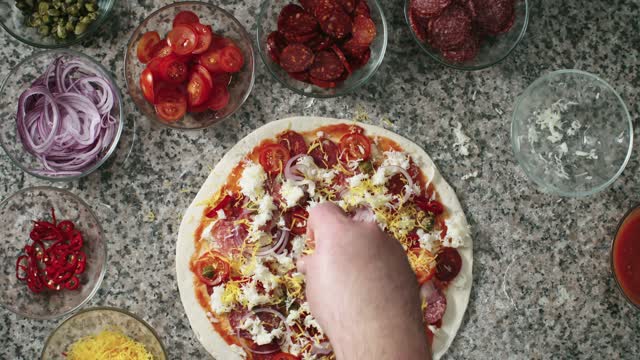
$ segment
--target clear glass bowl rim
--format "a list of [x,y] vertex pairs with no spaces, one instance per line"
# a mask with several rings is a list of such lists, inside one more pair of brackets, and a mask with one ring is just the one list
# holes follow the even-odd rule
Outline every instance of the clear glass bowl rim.
[[34,53],[22,61],[8,73],[0,89],[0,96],[5,96],[6,87],[10,79],[16,74],[18,69],[24,64],[28,64],[38,57],[45,56],[50,54],[67,55],[84,59],[102,71],[105,75],[114,89],[119,109],[119,124],[113,141],[110,147],[103,157],[91,167],[79,175],[67,176],[48,176],[39,174],[31,171],[11,155],[4,142],[0,141],[0,145],[12,162],[25,172],[35,177],[40,179],[59,182],[75,180],[86,176],[92,173],[103,165],[112,155],[115,151],[119,142],[124,126],[124,104],[122,99],[121,92],[115,79],[110,72],[99,63],[90,57],[74,50],[66,49],[52,49]]
[[[251,37],[244,26],[239,22],[235,16],[228,11],[214,4],[200,1],[183,1],[181,2],[176,2],[163,6],[149,14],[133,31],[127,43],[127,48],[124,52],[124,64],[123,68],[127,90],[130,96],[134,89],[131,89],[128,81],[126,81],[127,77],[127,63],[129,51],[133,44],[134,36],[149,19],[158,14],[169,9],[180,6],[196,5],[200,5],[214,8],[229,18],[239,26],[243,35],[250,45],[251,53],[253,60],[253,65],[251,69],[251,79],[246,93],[235,109],[224,117],[217,120],[209,124],[197,127],[189,128],[175,126],[170,123],[161,122],[154,116],[150,117],[154,123],[166,128],[187,131],[202,130],[210,127],[219,124],[236,113],[244,104],[252,92],[255,82],[256,57]],[[143,116],[148,117],[142,109],[134,102],[137,109]]]
[[616,275],[614,265],[614,248],[617,238],[619,232],[623,224],[627,219],[630,215],[636,211],[640,210],[640,203],[638,203],[627,211],[621,219],[618,224],[612,242],[611,240],[610,255],[610,266],[611,276],[615,279],[616,286],[620,293],[628,303],[634,308],[640,312],[640,304],[637,304],[630,299],[625,292],[620,283]]
[[104,306],[99,306],[82,310],[71,316],[66,319],[55,328],[49,335],[46,340],[42,350],[40,358],[43,359],[47,348],[51,340],[56,333],[63,328],[64,325],[76,317],[87,313],[101,311],[112,311],[117,312],[132,318],[141,324],[149,330],[153,335],[160,345],[162,351],[165,358],[168,358],[165,347],[158,334],[145,320],[138,316],[126,310],[120,308]]
[[[519,165],[524,171],[528,177],[542,189],[567,197],[586,197],[597,193],[605,189],[613,183],[623,172],[631,157],[633,146],[633,123],[627,107],[624,101],[611,85],[596,75],[584,71],[573,69],[565,69],[551,72],[540,77],[530,84],[517,99],[514,108],[512,115],[511,132],[511,140],[512,150]],[[614,176],[607,181],[587,191],[566,192],[546,183],[534,174],[528,171],[526,167],[522,165],[524,162],[523,158],[517,150],[515,135],[520,126],[516,117],[516,113],[522,101],[527,97],[530,90],[535,88],[541,83],[555,76],[564,74],[571,74],[585,76],[600,83],[615,95],[625,115],[627,121],[629,136],[628,150],[624,161]]]
[[90,37],[101,27],[110,15],[117,0],[114,0],[109,3],[108,7],[101,12],[101,16],[89,25],[88,29],[84,33],[79,36],[76,36],[68,40],[65,40],[58,43],[50,44],[45,44],[34,41],[32,41],[21,36],[5,25],[5,21],[0,21],[0,26],[8,33],[17,40],[30,46],[31,46],[43,49],[59,49],[68,47],[81,42]]
[[50,186],[36,186],[21,189],[15,192],[1,201],[0,204],[0,209],[4,208],[9,201],[29,191],[58,192],[70,197],[85,207],[89,214],[95,221],[99,235],[102,241],[102,251],[104,252],[105,256],[104,262],[99,275],[93,289],[84,300],[79,303],[74,307],[62,313],[48,316],[39,317],[19,312],[6,304],[2,304],[3,307],[16,314],[27,318],[39,320],[51,320],[66,316],[80,308],[93,298],[99,289],[106,273],[106,271],[108,260],[107,242],[101,225],[98,218],[88,204],[78,196],[64,189]]
[[526,31],[528,27],[530,13],[529,8],[528,0],[523,0],[525,4],[525,19],[521,30],[517,38],[508,51],[504,53],[501,57],[489,63],[476,66],[468,66],[445,62],[441,59],[432,53],[432,51],[425,46],[416,36],[411,28],[408,15],[409,9],[409,2],[412,0],[405,0],[404,7],[404,15],[406,24],[411,35],[414,40],[427,55],[440,64],[457,70],[472,71],[482,70],[491,67],[500,63],[510,55],[519,44],[526,34]]
[[388,26],[384,11],[378,0],[368,0],[374,3],[379,12],[382,26],[383,41],[380,53],[376,61],[368,74],[348,88],[341,89],[333,94],[323,94],[311,92],[307,92],[290,86],[268,65],[268,61],[264,44],[260,41],[264,34],[262,25],[267,12],[267,8],[273,0],[264,0],[261,4],[257,22],[256,41],[260,56],[270,75],[286,88],[300,95],[316,98],[334,98],[349,94],[367,83],[377,71],[381,65],[385,56],[388,43]]

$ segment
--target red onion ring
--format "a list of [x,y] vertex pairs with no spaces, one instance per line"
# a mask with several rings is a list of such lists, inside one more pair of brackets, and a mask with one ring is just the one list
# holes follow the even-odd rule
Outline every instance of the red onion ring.
[[[414,186],[414,182],[410,175],[407,171],[402,168],[398,166],[384,166],[386,167],[381,167],[386,174],[388,168],[390,170],[395,174],[399,173],[401,174],[405,177],[407,181],[407,185],[409,189],[413,189]],[[406,203],[411,197],[413,194],[413,190],[409,191],[406,191],[406,186],[405,189],[402,200],[402,203]]]
[[361,206],[356,209],[353,214],[352,218],[354,221],[363,222],[374,222],[376,219],[374,212],[372,211],[370,207],[366,206]]
[[290,231],[286,229],[279,229],[280,235],[277,241],[265,246],[260,248],[256,254],[257,256],[262,257],[272,254],[276,253],[278,249],[281,250],[285,247],[288,242],[290,235]]
[[42,169],[35,169],[39,174],[65,176],[80,175],[96,163],[110,147],[116,136],[118,121],[111,113],[116,103],[115,91],[109,81],[79,61],[66,61],[61,56],[51,63],[43,75],[36,80],[29,89],[22,93],[19,99],[16,120],[18,135],[26,151],[38,158],[42,164]]
[[[236,330],[236,334],[239,339],[242,338],[240,334],[241,329],[240,328],[249,317],[253,315],[257,316],[257,314],[262,313],[268,313],[274,315],[280,319],[285,328],[285,333],[289,335],[290,330],[286,322],[286,319],[282,313],[273,309],[269,308],[259,308],[253,310],[242,317],[239,323],[240,324]],[[240,341],[241,345],[247,350],[253,353],[264,355],[274,353],[280,351],[280,349],[276,349],[264,351],[256,350],[252,349],[246,345],[244,341]],[[286,337],[284,337],[277,343],[280,345],[286,341]]]
[[298,182],[304,180],[304,177],[295,173],[296,169],[295,162],[296,164],[297,160],[304,156],[306,156],[306,154],[299,154],[295,156],[290,158],[287,163],[284,169],[284,175],[286,179],[292,180]]

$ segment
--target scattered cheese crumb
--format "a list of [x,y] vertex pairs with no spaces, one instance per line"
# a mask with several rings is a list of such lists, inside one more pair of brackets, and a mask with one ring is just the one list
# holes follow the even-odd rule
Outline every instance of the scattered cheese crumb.
[[294,183],[293,181],[287,179],[283,183],[280,192],[285,202],[286,208],[290,208],[296,206],[300,199],[304,196],[304,192],[302,188]]
[[246,359],[247,357],[247,355],[245,351],[242,347],[235,344],[232,344],[230,347],[232,352],[240,356],[241,359]]
[[222,284],[214,287],[212,293],[210,297],[210,305],[211,311],[215,314],[220,314],[229,312],[232,308],[231,304],[226,304],[223,300],[223,296],[225,292],[226,284]]
[[598,158],[598,156],[596,153],[596,149],[592,149],[588,152],[580,151],[576,151],[575,154],[576,156],[585,157],[588,159],[595,160],[599,159]]
[[248,317],[240,327],[241,329],[246,330],[250,333],[254,342],[258,345],[265,345],[270,343],[277,339],[281,338],[285,334],[281,327],[274,328],[270,331],[267,331],[261,321],[257,316],[255,317]]
[[474,171],[465,175],[460,179],[464,181],[471,179],[472,178],[476,178],[478,175],[478,170]]
[[259,197],[260,197],[264,194],[264,190],[263,186],[264,182],[267,178],[267,176],[263,169],[261,165],[252,162],[244,168],[242,175],[238,182],[241,188],[241,192],[246,196],[253,201],[257,201]]
[[462,123],[458,122],[457,126],[454,130],[454,135],[456,139],[453,145],[453,147],[457,149],[459,155],[464,156],[469,156],[469,144],[471,139],[462,131]]

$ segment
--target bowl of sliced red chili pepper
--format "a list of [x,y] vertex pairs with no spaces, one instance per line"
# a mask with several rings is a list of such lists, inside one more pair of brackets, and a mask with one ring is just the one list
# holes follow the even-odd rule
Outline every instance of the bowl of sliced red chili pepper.
[[320,98],[338,97],[353,91],[367,83],[375,73],[381,64],[385,54],[387,45],[387,22],[378,0],[287,0],[265,0],[261,6],[257,27],[257,41],[260,55],[268,70],[275,79],[291,90],[302,95]]
[[81,199],[66,190],[50,187],[33,187],[18,191],[0,203],[0,251],[4,256],[5,262],[0,273],[0,303],[10,311],[29,318],[40,319],[53,319],[69,313],[83,305],[97,292],[105,273],[106,253],[106,244],[100,224],[88,205]]
[[171,4],[152,13],[137,27],[130,38],[125,57],[125,74],[129,92],[140,111],[160,124],[179,129],[202,129],[219,122],[235,113],[247,99],[253,87],[255,69],[252,42],[244,27],[233,15],[217,6],[203,2],[191,1]]

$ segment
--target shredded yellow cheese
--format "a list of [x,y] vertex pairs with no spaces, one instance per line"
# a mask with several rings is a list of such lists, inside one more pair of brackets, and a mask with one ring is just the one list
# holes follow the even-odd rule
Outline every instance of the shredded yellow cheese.
[[140,343],[119,332],[111,330],[104,330],[97,335],[89,336],[82,338],[70,346],[67,356],[67,360],[86,360],[90,359],[95,360],[154,360],[153,355]]

